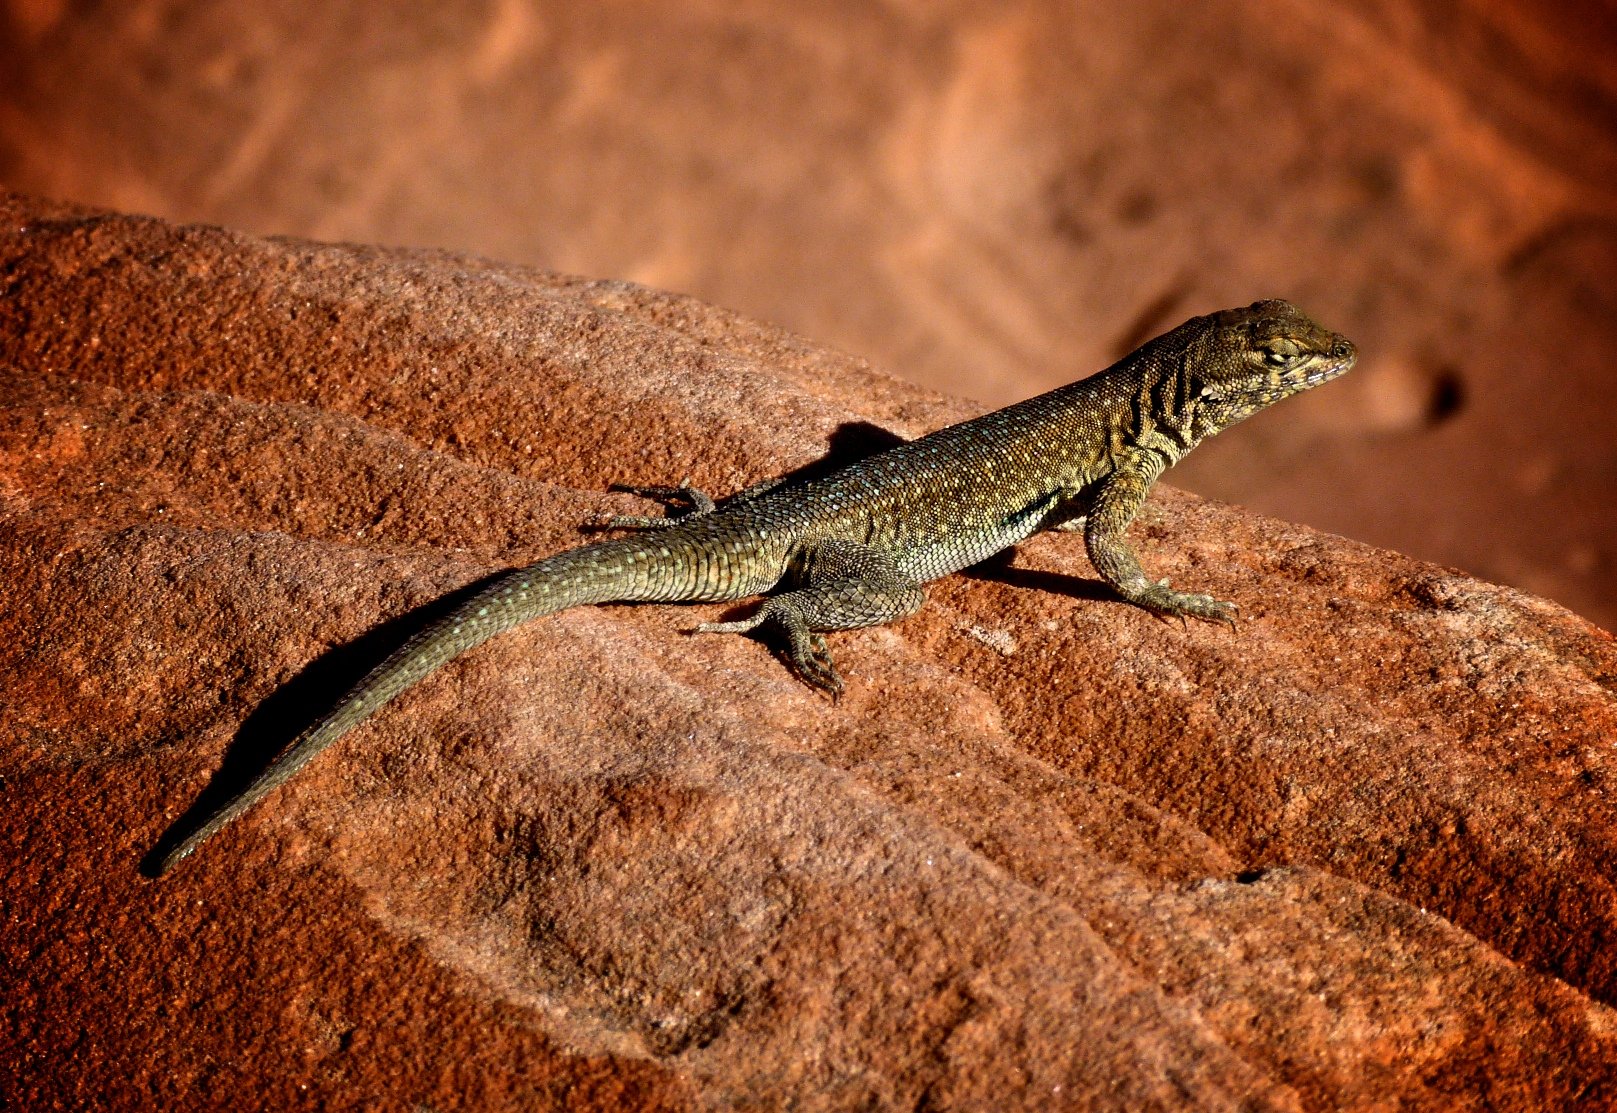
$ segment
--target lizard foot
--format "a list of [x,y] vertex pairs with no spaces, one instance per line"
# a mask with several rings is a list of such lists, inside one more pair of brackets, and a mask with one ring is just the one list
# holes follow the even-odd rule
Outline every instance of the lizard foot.
[[786,633],[788,643],[785,655],[794,673],[808,685],[830,693],[834,702],[844,690],[844,684],[833,664],[828,647],[822,634],[809,630],[792,608],[772,599],[751,617],[735,621],[700,623],[691,633],[747,633],[770,621],[777,625]]
[[1183,621],[1190,618],[1227,624],[1232,630],[1236,628],[1237,605],[1206,594],[1171,591],[1165,578],[1152,585],[1133,601],[1160,617],[1168,618],[1177,617]]

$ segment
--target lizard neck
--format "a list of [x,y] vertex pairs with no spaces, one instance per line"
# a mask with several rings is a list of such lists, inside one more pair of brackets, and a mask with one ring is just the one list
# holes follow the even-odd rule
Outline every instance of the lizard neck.
[[1119,462],[1143,452],[1160,460],[1162,470],[1172,466],[1207,435],[1195,419],[1185,347],[1151,343],[1096,375],[1021,403],[1041,415],[1045,428],[1056,432],[1052,447],[1059,446],[1056,457],[1047,461],[1065,489],[1078,489],[1089,486],[1111,472]]

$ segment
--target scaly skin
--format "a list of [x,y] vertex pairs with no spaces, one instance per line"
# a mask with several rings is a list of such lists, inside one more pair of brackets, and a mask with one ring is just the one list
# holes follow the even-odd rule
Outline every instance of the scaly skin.
[[392,653],[320,720],[293,741],[257,779],[164,856],[157,871],[166,871],[371,714],[444,663],[517,624],[576,606],[618,601],[733,601],[779,589],[747,620],[701,624],[699,632],[740,632],[769,627],[784,637],[789,662],[803,681],[836,695],[843,686],[820,633],[888,623],[916,611],[924,603],[923,583],[972,565],[1043,529],[1081,530],[1096,572],[1124,599],[1156,614],[1234,624],[1235,606],[1207,595],[1175,591],[1145,575],[1124,535],[1153,482],[1198,443],[1270,404],[1348,371],[1357,354],[1348,339],[1322,328],[1284,301],[1266,301],[1189,320],[1092,377],[904,444],[816,480],[756,486],[720,505],[690,487],[629,489],[650,497],[688,502],[692,508],[680,518],[615,518],[611,525],[645,532],[571,550],[508,573]]

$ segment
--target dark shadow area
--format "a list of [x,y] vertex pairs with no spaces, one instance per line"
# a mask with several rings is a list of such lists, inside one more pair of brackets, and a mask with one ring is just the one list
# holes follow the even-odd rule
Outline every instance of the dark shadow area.
[[249,714],[231,743],[216,774],[183,815],[173,823],[141,861],[139,870],[146,877],[157,878],[160,861],[221,807],[242,792],[308,726],[330,711],[365,675],[414,635],[505,574],[502,570],[387,621],[316,658],[265,699]]
[[907,439],[869,422],[848,422],[837,427],[830,436],[825,455],[779,477],[779,486],[792,486],[818,479],[876,455],[907,443]]
[[1442,367],[1433,375],[1430,392],[1425,409],[1425,424],[1428,429],[1434,428],[1457,416],[1465,407],[1467,399],[1464,380],[1458,371],[1451,367]]
[[[1120,603],[1119,595],[1102,581],[1053,572],[1012,567],[1015,550],[1013,546],[959,573],[969,578],[1001,583],[1018,588],[1053,594],[1076,599]],[[1075,543],[1082,545],[1081,537],[1075,534],[1071,536]]]

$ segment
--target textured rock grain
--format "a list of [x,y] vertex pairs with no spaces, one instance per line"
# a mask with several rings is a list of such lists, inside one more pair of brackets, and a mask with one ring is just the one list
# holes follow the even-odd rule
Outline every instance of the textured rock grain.
[[606,484],[681,478],[721,492],[880,440],[872,426],[910,436],[971,412],[793,337],[675,296],[446,255],[263,240],[9,198],[0,210],[0,909],[0,1106],[206,1108],[239,1093],[288,1107],[823,1108],[1528,1108],[1617,1101],[1613,742],[1617,735],[1617,644],[1560,607],[1395,555],[1160,488],[1135,535],[1151,569],[1242,603],[1242,629],[1178,628],[1104,598],[1072,537],[1038,538],[1008,563],[938,584],[921,616],[836,639],[851,691],[836,706],[800,685],[757,642],[680,635],[714,608],[614,607],[573,611],[505,635],[427,680],[161,883],[140,876],[140,859],[209,784],[256,765],[375,652],[374,627],[490,571],[578,542],[578,523],[634,504]]

